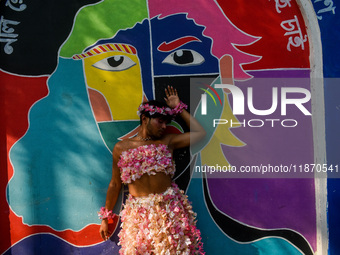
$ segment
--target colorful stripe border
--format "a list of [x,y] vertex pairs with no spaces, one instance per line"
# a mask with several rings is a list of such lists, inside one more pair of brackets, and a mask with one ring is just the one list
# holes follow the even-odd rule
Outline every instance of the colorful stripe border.
[[82,59],[96,55],[108,52],[115,51],[122,52],[135,55],[137,54],[137,52],[136,48],[130,45],[126,44],[117,44],[112,43],[108,44],[105,44],[99,45],[91,49],[84,53],[72,55],[74,56],[72,57],[74,60],[78,60]]

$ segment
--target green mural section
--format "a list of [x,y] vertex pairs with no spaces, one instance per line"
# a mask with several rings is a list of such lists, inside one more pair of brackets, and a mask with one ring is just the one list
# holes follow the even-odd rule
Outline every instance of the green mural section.
[[77,16],[75,22],[72,33],[67,41],[61,49],[60,56],[65,57],[71,57],[75,54],[81,53],[84,49],[93,44],[100,38],[111,38],[118,30],[132,27],[137,23],[148,17],[147,7],[145,1],[133,0],[126,1],[122,0],[113,0],[109,1],[104,1],[93,6],[88,6],[82,9]]

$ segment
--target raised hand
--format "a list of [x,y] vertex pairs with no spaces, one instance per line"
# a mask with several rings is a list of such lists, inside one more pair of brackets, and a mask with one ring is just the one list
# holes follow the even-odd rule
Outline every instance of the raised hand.
[[169,84],[167,88],[165,88],[165,93],[166,97],[164,98],[167,105],[171,108],[175,108],[180,102],[180,100],[176,89],[175,89],[171,86]]

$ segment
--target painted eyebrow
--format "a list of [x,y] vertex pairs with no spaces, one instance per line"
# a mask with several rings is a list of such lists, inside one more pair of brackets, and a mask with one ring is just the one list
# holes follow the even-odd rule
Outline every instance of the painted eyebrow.
[[197,41],[202,42],[197,37],[191,36],[185,36],[180,38],[179,38],[172,41],[168,43],[167,42],[163,42],[163,43],[159,45],[157,49],[160,51],[164,52],[168,52],[180,47],[181,46],[193,41]]

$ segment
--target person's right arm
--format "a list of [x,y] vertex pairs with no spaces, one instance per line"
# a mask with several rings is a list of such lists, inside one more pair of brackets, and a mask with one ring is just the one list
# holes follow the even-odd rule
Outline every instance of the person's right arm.
[[[113,152],[113,158],[112,173],[112,177],[107,191],[105,207],[106,209],[111,210],[113,209],[117,201],[122,185],[121,179],[120,176],[120,171],[117,165],[117,163],[119,159],[120,151],[119,147],[120,147],[118,142],[114,147]],[[108,226],[108,220],[103,218],[100,229],[100,234],[103,239],[106,240],[108,239],[111,233],[109,233]]]

